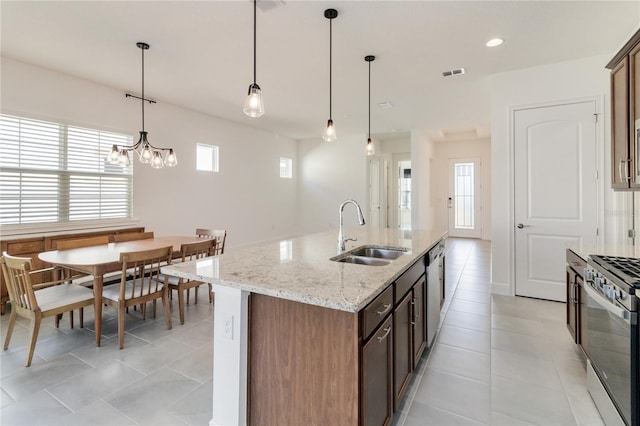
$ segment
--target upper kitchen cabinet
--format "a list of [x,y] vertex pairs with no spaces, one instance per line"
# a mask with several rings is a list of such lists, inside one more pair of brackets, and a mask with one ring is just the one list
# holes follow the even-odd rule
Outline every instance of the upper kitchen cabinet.
[[612,129],[611,145],[612,153],[612,189],[617,190],[640,190],[640,152],[638,131],[640,133],[640,29],[624,46],[608,64],[606,68],[611,69]]

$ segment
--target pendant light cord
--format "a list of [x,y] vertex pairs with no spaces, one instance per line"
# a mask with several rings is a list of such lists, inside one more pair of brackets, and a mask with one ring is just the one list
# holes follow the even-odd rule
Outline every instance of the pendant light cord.
[[257,29],[256,22],[257,18],[256,17],[256,13],[257,9],[256,4],[257,6],[257,0],[254,0],[254,53],[254,81],[254,85],[256,85],[256,45],[257,41],[256,36],[256,27]]
[[330,25],[330,59],[329,63],[330,73],[330,81],[329,79],[330,89],[329,93],[330,95],[330,114],[329,118],[331,121],[332,117],[332,19],[329,19]]
[[142,97],[141,101],[142,107],[142,131],[144,132],[145,128],[144,123],[144,105],[145,101],[144,88],[144,48],[141,48],[142,54]]
[[370,134],[371,114],[371,61],[368,62],[369,68],[369,77],[368,96],[369,94],[368,103],[368,139],[370,139]]

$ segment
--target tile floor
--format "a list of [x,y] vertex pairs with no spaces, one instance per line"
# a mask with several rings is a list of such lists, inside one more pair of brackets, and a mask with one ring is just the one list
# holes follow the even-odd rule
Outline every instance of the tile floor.
[[[564,304],[528,299],[491,295],[489,282],[490,246],[488,242],[450,239],[446,261],[447,292],[442,325],[435,345],[420,364],[404,403],[394,421],[396,425],[457,425],[470,424],[521,425],[603,425],[586,389],[584,363],[564,326]],[[213,307],[207,303],[206,287],[202,286],[198,304],[188,305],[185,325],[178,324],[176,301],[172,302],[174,328],[168,332],[160,308],[157,319],[141,320],[137,312],[128,315],[124,350],[118,350],[116,311],[106,308],[103,324],[103,346],[96,349],[92,330],[92,309],[87,310],[84,329],[69,329],[66,317],[57,330],[50,318],[42,327],[32,366],[23,367],[28,323],[19,319],[9,350],[0,354],[0,425],[207,425],[211,417],[212,372],[211,368]],[[4,342],[8,315],[0,317],[0,334]]]
[[476,240],[449,239],[446,258],[446,299],[443,311],[443,321],[433,348],[420,365],[400,414],[395,421],[396,425],[466,425],[481,424],[504,425],[603,425],[602,421],[586,389],[585,362],[565,327],[565,304],[519,297],[509,297],[490,294],[490,243]]

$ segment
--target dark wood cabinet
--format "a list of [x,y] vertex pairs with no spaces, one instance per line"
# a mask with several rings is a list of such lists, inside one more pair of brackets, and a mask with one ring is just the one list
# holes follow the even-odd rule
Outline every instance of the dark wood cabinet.
[[567,252],[566,283],[566,325],[575,343],[581,343],[581,334],[580,330],[581,324],[581,311],[583,276],[586,265],[586,261],[569,249]]
[[412,335],[413,339],[413,368],[415,369],[427,345],[426,326],[426,280],[423,276],[415,285],[413,289],[412,302],[412,323],[413,331]]
[[390,317],[380,326],[369,341],[363,346],[361,359],[362,367],[362,418],[365,425],[386,425],[390,424],[393,414],[392,400],[393,384],[393,378],[392,374],[394,361],[393,348],[394,335],[393,330],[393,316]]
[[640,119],[640,31],[638,31],[607,65],[611,72],[611,185],[614,190],[640,190],[640,166],[638,160],[636,131],[640,125],[635,122]]
[[413,292],[410,291],[395,308],[393,316],[394,332],[394,351],[395,355],[394,360],[394,410],[397,410],[403,397],[409,382],[413,368],[413,352],[412,348],[413,334],[413,311],[412,307],[413,299]]

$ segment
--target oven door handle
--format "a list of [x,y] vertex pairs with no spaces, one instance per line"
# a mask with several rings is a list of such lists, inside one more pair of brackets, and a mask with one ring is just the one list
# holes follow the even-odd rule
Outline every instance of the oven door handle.
[[616,306],[609,300],[600,294],[596,291],[587,283],[585,283],[584,288],[589,296],[597,302],[601,306],[609,312],[614,315],[627,322],[631,322],[630,316],[630,312],[623,308],[620,308]]

